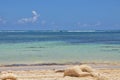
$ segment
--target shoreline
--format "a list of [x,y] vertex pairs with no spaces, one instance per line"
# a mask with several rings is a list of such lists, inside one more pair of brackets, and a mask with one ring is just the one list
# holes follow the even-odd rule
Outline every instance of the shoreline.
[[72,66],[85,64],[90,66],[96,69],[120,69],[120,63],[116,64],[117,63],[110,63],[112,64],[108,63],[70,63],[68,64],[69,63],[65,64],[49,63],[44,63],[42,64],[14,64],[4,65],[0,65],[0,71],[7,71],[12,70],[12,71],[27,70],[63,70],[67,68],[68,67]]
[[0,64],[0,67],[6,67],[19,66],[45,66],[43,65],[47,66],[58,65],[80,65],[84,64],[95,65],[115,65],[120,66],[120,62],[68,62],[66,63],[24,63],[18,64],[20,63],[16,64],[17,63],[13,64]]

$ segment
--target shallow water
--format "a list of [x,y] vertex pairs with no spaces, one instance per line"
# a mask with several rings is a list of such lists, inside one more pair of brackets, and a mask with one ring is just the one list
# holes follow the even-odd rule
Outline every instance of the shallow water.
[[35,31],[29,32],[29,31],[27,32],[0,32],[0,64],[24,64],[44,63],[57,63],[82,62],[120,62],[120,33],[118,32],[95,32],[72,32],[33,32]]

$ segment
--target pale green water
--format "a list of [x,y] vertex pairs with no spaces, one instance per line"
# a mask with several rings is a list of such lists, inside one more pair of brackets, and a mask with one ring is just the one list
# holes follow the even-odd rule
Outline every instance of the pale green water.
[[108,31],[98,32],[100,31],[92,32],[58,32],[50,31],[52,32],[46,31],[47,32],[41,31],[0,31],[0,64],[28,64],[51,63],[65,63],[74,62],[72,63],[79,62],[77,63],[84,62],[120,62],[120,31]]
[[0,44],[0,64],[17,64],[30,63],[34,64],[35,63],[59,63],[76,62],[120,62],[120,45],[114,44],[81,44],[71,44],[63,42],[57,41],[59,42],[55,41],[44,42],[40,41],[42,42],[31,42],[21,43],[17,43],[11,44],[13,43],[4,44]]

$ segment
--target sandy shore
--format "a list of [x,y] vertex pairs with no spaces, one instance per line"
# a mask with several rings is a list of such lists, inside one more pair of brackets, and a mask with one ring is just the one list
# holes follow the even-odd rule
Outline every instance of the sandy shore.
[[[3,72],[10,72],[16,75],[17,75],[18,80],[96,80],[96,79],[90,76],[86,77],[67,77],[69,76],[63,77],[64,74],[63,69],[64,71],[67,67],[74,66],[72,65],[51,65],[47,66],[49,65],[45,65],[43,66],[13,66],[7,67],[3,66],[5,67],[1,66],[0,68],[1,74],[0,72],[1,76]],[[101,74],[107,77],[108,79],[109,80],[120,80],[120,66],[118,65],[114,66],[116,65],[110,66],[112,65],[93,65],[91,66],[95,69]]]

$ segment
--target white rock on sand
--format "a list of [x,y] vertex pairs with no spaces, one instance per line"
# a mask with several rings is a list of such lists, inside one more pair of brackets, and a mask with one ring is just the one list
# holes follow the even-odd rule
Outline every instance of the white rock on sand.
[[5,72],[7,73],[3,73],[0,77],[1,80],[17,80],[17,76],[16,75],[12,73],[9,73]]
[[101,74],[91,67],[87,65],[82,65],[80,66],[74,66],[65,70],[64,72],[64,76],[78,77],[85,77],[89,76],[93,77],[97,80],[108,80],[106,76]]

